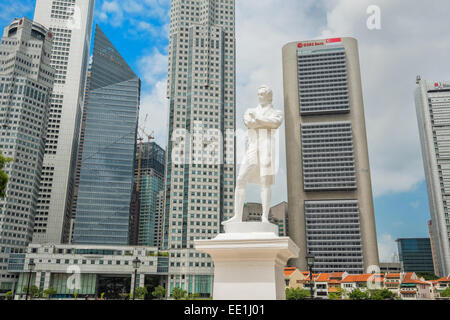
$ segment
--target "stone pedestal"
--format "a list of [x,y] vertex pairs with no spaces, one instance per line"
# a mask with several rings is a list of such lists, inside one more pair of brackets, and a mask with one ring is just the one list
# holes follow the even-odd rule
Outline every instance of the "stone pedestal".
[[278,227],[272,223],[250,222],[224,224],[226,233],[220,234],[215,238],[210,240],[195,240],[195,250],[209,254],[214,262],[214,277],[213,300],[285,300],[284,268],[289,258],[297,258],[300,250],[289,237],[277,237]]

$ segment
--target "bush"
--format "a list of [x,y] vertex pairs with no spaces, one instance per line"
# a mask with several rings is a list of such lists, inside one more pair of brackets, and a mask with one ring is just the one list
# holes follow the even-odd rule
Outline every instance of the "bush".
[[369,299],[369,294],[366,292],[364,292],[359,289],[355,289],[349,294],[349,298],[352,300],[365,300]]
[[51,298],[52,296],[53,295],[57,293],[57,291],[56,290],[52,288],[49,288],[45,290],[44,289],[43,293],[45,296],[46,297]]
[[148,293],[147,288],[143,287],[138,287],[137,289],[136,287],[135,293],[135,297],[138,299],[144,299],[147,294]]
[[370,299],[373,300],[391,300],[396,298],[396,295],[388,289],[384,289],[382,290],[371,290],[370,293]]
[[310,297],[310,293],[308,290],[297,288],[287,288],[286,291],[286,300],[303,300]]
[[152,293],[152,297],[153,296],[157,299],[162,299],[166,294],[166,289],[160,285],[156,287]]
[[179,300],[186,299],[187,293],[186,291],[180,288],[176,287],[172,290],[172,296],[175,300]]
[[447,287],[444,291],[440,292],[440,295],[441,297],[450,298],[450,287]]
[[13,294],[13,292],[11,291],[7,291],[9,292],[6,292],[5,296],[6,300],[10,300],[10,299]]

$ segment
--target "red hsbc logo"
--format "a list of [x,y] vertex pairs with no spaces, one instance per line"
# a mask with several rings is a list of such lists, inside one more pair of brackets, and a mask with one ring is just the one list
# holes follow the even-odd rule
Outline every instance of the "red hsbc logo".
[[307,43],[298,43],[298,47],[301,48],[306,47],[321,46],[325,44],[324,42],[311,42]]
[[342,42],[342,38],[329,38],[331,39],[326,39],[325,42],[321,41],[309,42],[301,43],[303,42],[298,43],[298,48],[308,47],[321,46],[328,44],[337,43]]

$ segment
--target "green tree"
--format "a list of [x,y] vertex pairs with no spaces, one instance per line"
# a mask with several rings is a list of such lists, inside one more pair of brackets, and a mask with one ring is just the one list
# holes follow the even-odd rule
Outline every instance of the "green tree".
[[6,197],[6,190],[9,179],[9,178],[5,171],[4,172],[4,167],[6,163],[13,161],[13,159],[4,157],[0,151],[0,198],[2,198]]
[[443,297],[450,298],[450,287],[447,287],[444,291],[440,292],[440,296]]
[[424,278],[425,281],[436,280],[440,278],[433,273],[429,272],[418,272],[416,273],[419,278]]
[[137,299],[144,299],[145,297],[148,293],[147,288],[143,287],[137,287],[135,291],[135,295]]
[[166,289],[160,285],[156,287],[152,293],[153,296],[157,299],[162,299],[166,294]]
[[172,291],[172,295],[175,300],[181,300],[186,298],[187,294],[187,292],[181,288],[175,287]]
[[192,293],[188,295],[188,299],[194,300],[198,298],[200,298],[200,293]]
[[370,293],[370,299],[373,300],[386,300],[390,299],[391,300],[396,298],[396,295],[388,289],[384,289],[382,290],[371,290]]
[[10,300],[11,296],[12,298],[13,292],[14,291],[9,291],[7,292],[6,292],[5,296],[6,300]]
[[[36,298],[40,297],[41,293],[38,287],[34,285],[31,285],[28,291],[30,297],[35,298]],[[24,294],[28,293],[27,292],[27,286],[24,286],[22,292]]]
[[343,298],[345,291],[340,287],[339,287],[336,292],[330,292],[328,295],[329,299],[332,300],[341,300]]
[[53,288],[52,289],[51,287],[43,291],[43,293],[47,298],[52,299],[50,298],[58,292]]
[[355,289],[348,295],[350,300],[366,300],[370,297],[369,296],[368,292],[364,292],[359,289]]
[[298,288],[287,288],[286,291],[286,300],[302,300],[306,299],[310,297],[310,293],[309,290],[302,289]]

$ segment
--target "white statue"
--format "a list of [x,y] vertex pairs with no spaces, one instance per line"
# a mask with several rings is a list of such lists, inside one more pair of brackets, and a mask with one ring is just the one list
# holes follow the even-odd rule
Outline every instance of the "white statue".
[[237,180],[235,195],[235,213],[234,217],[223,223],[224,225],[233,222],[242,222],[243,208],[246,196],[246,184],[249,183],[261,185],[262,216],[262,222],[267,224],[269,215],[271,194],[271,185],[274,184],[275,168],[275,158],[277,150],[275,150],[275,134],[282,122],[283,118],[283,113],[273,108],[272,103],[272,91],[268,86],[262,85],[258,90],[258,95],[259,105],[255,108],[247,110],[244,116],[244,122],[248,130],[248,142],[246,150]]

